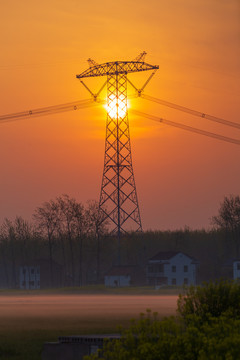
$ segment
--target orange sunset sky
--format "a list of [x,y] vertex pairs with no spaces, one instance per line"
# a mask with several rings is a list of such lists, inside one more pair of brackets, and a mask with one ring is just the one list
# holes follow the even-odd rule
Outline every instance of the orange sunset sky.
[[[169,1],[153,0],[93,1],[61,0],[9,0],[1,3],[0,36],[1,40],[0,83],[0,115],[90,98],[89,94],[74,76],[88,68],[86,60],[90,57],[100,63],[116,60],[133,60],[142,50],[147,52],[146,63],[159,65],[159,69],[145,90],[146,94],[232,121],[240,123],[240,0],[173,0]],[[220,203],[225,195],[240,194],[240,146],[191,133],[129,114],[133,162],[143,229],[178,229],[187,226],[193,229],[209,228],[211,216],[216,214]],[[35,208],[44,202],[66,193],[84,203],[89,199],[99,199],[103,166],[106,111],[102,106],[76,111],[0,124],[1,175],[0,180],[0,223],[7,217],[12,219],[18,214],[29,220]],[[154,115],[240,140],[240,130],[230,128],[188,115],[142,99],[129,100],[129,107]],[[128,75],[139,87],[148,76],[148,72]],[[97,90],[105,78],[85,80],[92,89]]]

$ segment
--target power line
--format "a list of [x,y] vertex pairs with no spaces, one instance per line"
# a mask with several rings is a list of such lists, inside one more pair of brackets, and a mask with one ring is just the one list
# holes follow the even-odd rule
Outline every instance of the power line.
[[91,99],[84,99],[86,100],[77,101],[58,105],[46,107],[15,113],[8,114],[0,116],[0,124],[3,123],[12,121],[16,121],[29,118],[47,115],[55,114],[68,111],[76,110],[96,105],[99,105],[99,102],[95,102]]
[[[87,99],[83,100],[75,101],[68,103],[41,108],[14,113],[3,115],[0,116],[0,124],[8,122],[21,120],[40,116],[56,114],[69,111],[77,110],[97,105],[105,104],[106,101],[98,99],[95,102],[91,99]],[[225,136],[217,134],[207,131],[199,129],[193,127],[154,116],[131,108],[129,109],[131,113],[159,122],[185,130],[216,139],[231,143],[236,145],[240,145],[240,140],[235,139]],[[176,108],[180,111],[181,106],[170,103],[166,101],[162,100],[146,95],[141,95],[146,99],[160,103],[160,102],[165,105],[170,106]],[[220,120],[221,123],[226,122],[228,126],[230,122],[226,120],[216,118],[210,115],[206,115],[205,117],[208,118],[210,117],[214,119]],[[201,114],[200,112],[182,107],[184,110],[181,111],[189,110],[186,112],[196,115],[193,113]],[[135,95],[131,97],[137,97]],[[235,125],[239,124],[233,123]]]
[[210,115],[194,110],[166,101],[147,95],[142,93],[141,96],[143,98],[150,101],[155,102],[168,107],[173,108],[180,111],[196,116],[215,122],[220,123],[224,125],[240,129],[240,124],[223,119]]
[[187,131],[192,132],[219,140],[223,141],[237,145],[240,145],[240,140],[235,139],[224,136],[196,128],[179,123],[174,122],[169,120],[154,116],[137,110],[131,109],[130,108],[130,112],[137,115],[150,119],[154,121],[168,125],[182,129]]

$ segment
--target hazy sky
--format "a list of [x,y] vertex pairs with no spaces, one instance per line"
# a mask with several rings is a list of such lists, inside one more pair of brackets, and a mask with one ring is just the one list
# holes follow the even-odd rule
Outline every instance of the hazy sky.
[[[169,1],[145,0],[116,2],[111,0],[85,2],[74,0],[21,0],[9,0],[1,3],[0,39],[1,43],[0,77],[0,114],[10,113],[89,98],[89,94],[74,77],[88,67],[86,60],[90,57],[100,63],[115,60],[131,60],[144,50],[148,53],[145,61],[159,66],[159,70],[146,89],[146,94],[223,118],[240,123],[240,0],[173,0]],[[210,226],[210,217],[216,214],[220,203],[225,195],[240,194],[240,147],[129,115],[134,169],[141,214],[144,229],[202,228]],[[0,223],[5,217],[14,218],[17,214],[29,219],[35,208],[45,201],[66,193],[82,202],[99,198],[103,165],[106,112],[103,107],[94,108],[2,124],[0,134],[1,167],[0,186]],[[228,128],[140,99],[130,100],[130,107],[155,115],[220,134],[240,139],[240,130]],[[148,74],[144,73],[130,77],[140,86]],[[87,85],[96,90],[104,78],[90,80]]]

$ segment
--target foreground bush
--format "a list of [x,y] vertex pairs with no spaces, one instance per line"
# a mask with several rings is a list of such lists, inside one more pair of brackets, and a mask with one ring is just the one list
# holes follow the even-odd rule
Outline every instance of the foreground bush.
[[121,331],[121,339],[112,341],[106,341],[104,345],[104,349],[96,355],[85,357],[85,360],[184,360],[234,360],[240,358],[240,323],[239,302],[240,286],[233,283],[220,282],[213,284],[206,284],[202,287],[190,288],[184,296],[180,296],[178,302],[178,311],[180,315],[177,317],[169,317],[159,321],[156,313],[147,312],[146,315],[142,314],[138,321],[133,321],[129,329]]
[[190,315],[197,315],[200,319],[200,321],[207,321],[209,317],[218,317],[223,314],[227,312],[229,317],[240,318],[240,287],[238,283],[227,281],[221,280],[221,281],[206,283],[202,286],[190,286],[185,295],[179,295],[178,304],[178,312],[182,318],[186,319]]

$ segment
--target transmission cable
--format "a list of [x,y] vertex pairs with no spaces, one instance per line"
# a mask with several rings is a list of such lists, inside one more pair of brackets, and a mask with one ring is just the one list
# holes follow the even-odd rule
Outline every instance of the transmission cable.
[[215,122],[220,123],[224,125],[240,129],[240,124],[210,115],[185,107],[163,100],[141,93],[141,97],[147,100],[158,103],[165,106],[196,116]]
[[131,108],[129,111],[134,114],[150,119],[154,121],[168,125],[185,130],[191,132],[192,132],[209,137],[213,138],[230,143],[232,143],[236,145],[240,145],[240,140],[231,138],[217,134],[203,130],[199,129],[189,126],[179,123],[174,122],[169,120],[154,116]]
[[100,105],[102,103],[99,101],[94,101],[91,99],[87,99],[83,100],[77,101],[58,105],[40,108],[35,109],[21,112],[8,114],[0,116],[0,123],[4,123],[7,122],[20,120],[35,117],[47,115],[55,114],[68,111],[76,110],[89,107],[96,105]]

